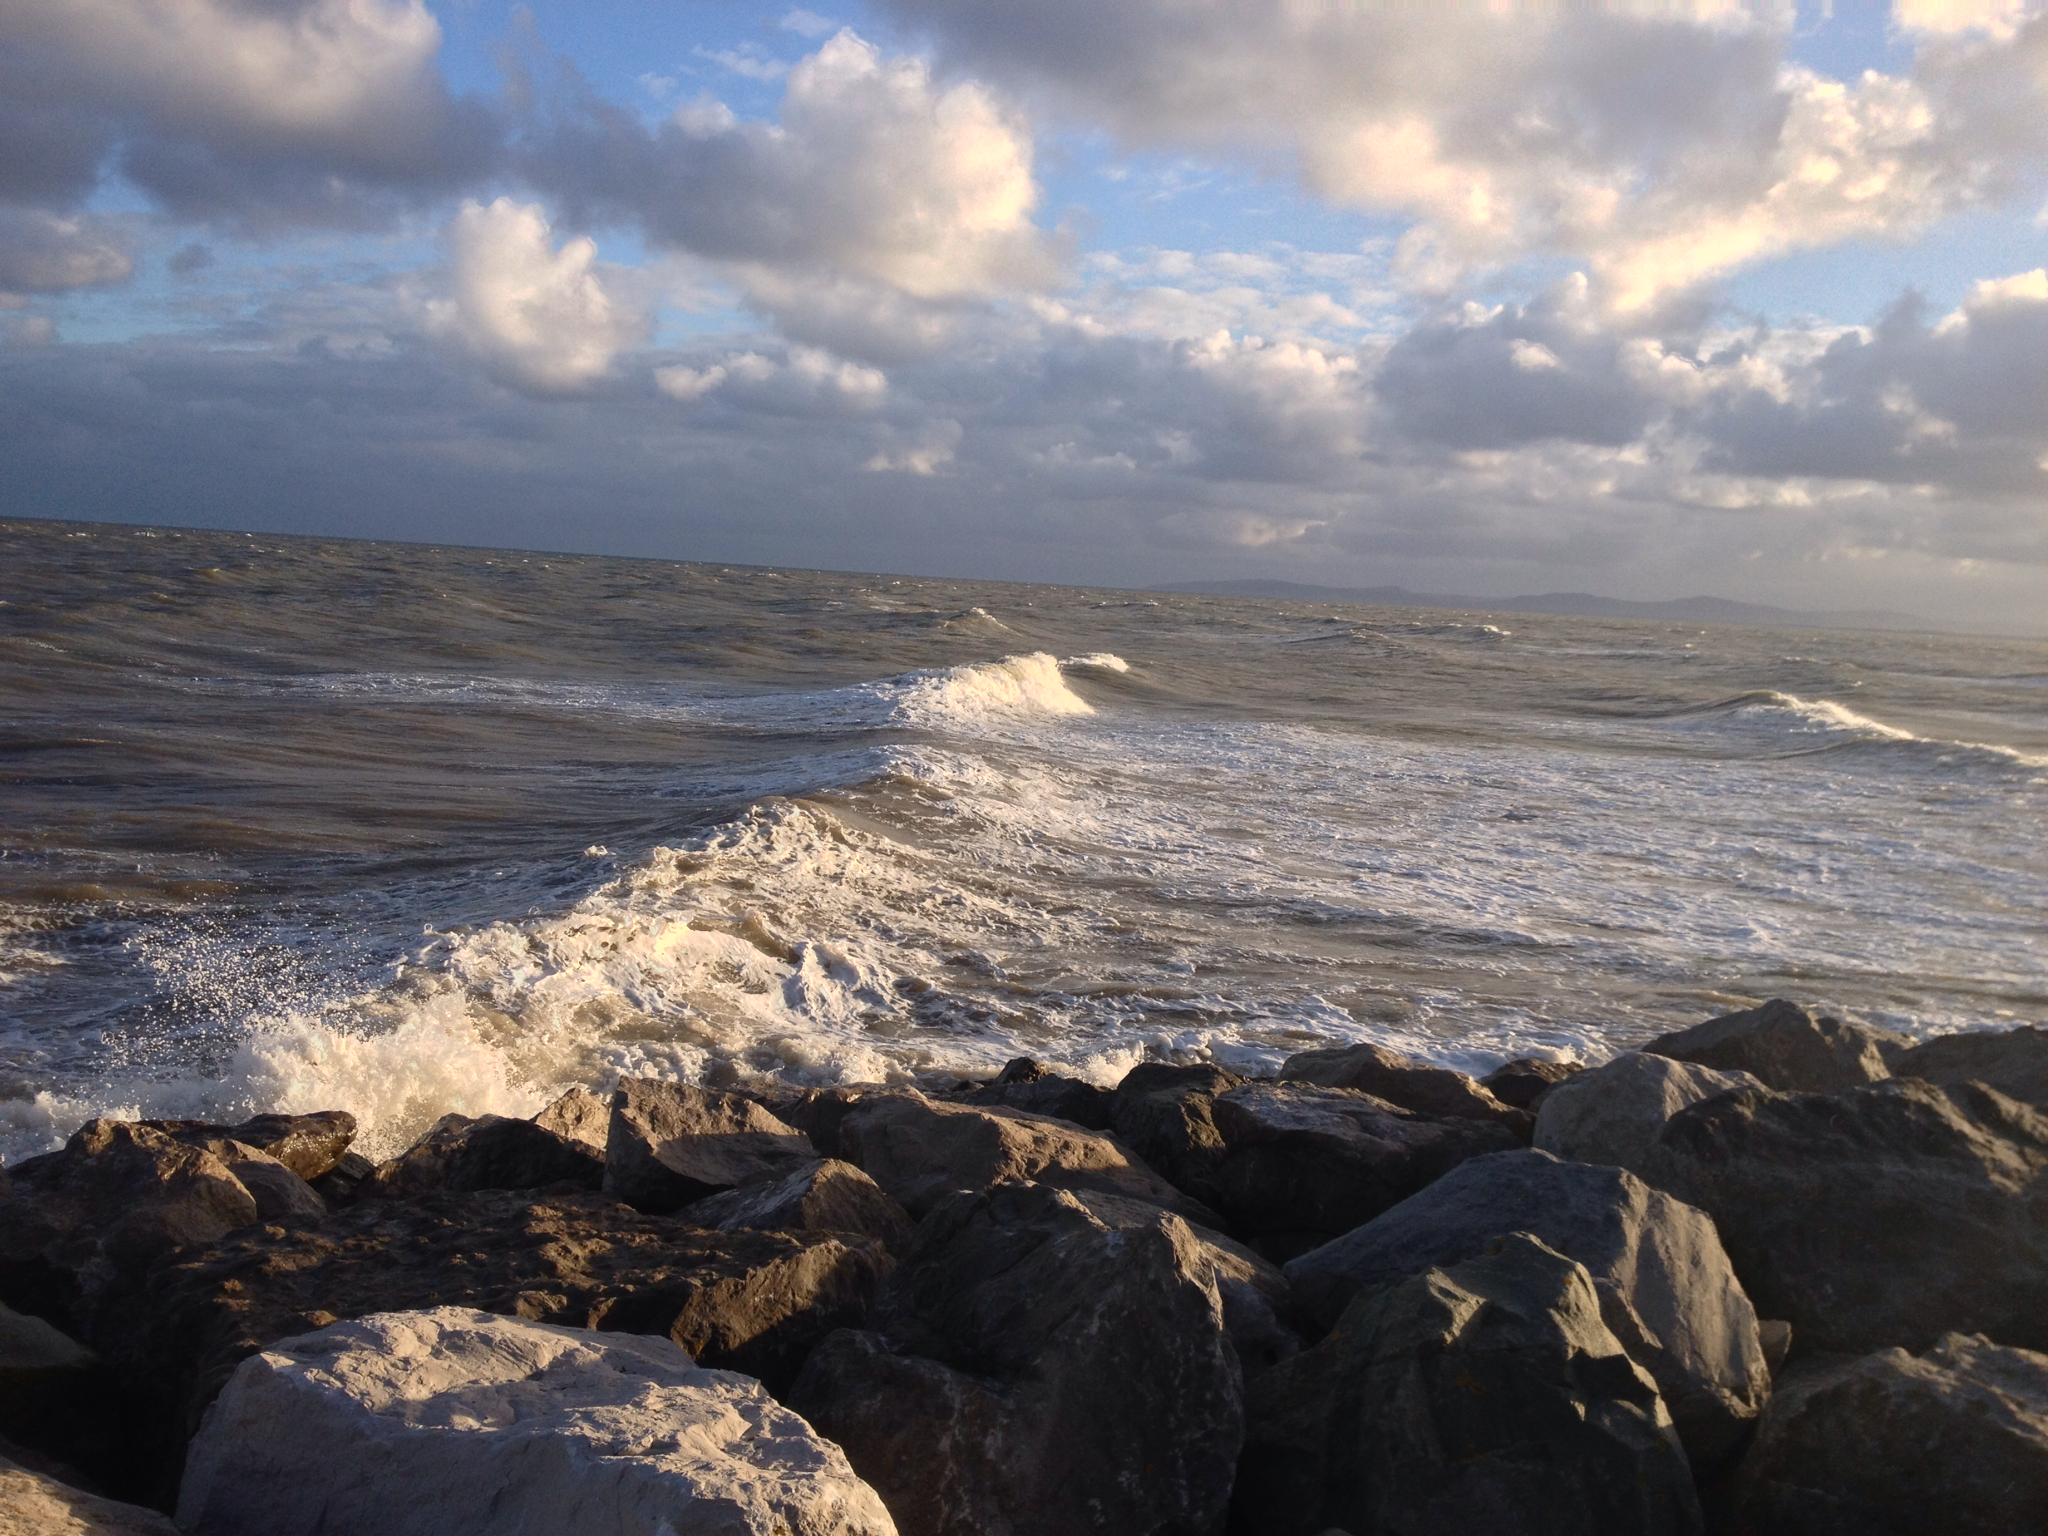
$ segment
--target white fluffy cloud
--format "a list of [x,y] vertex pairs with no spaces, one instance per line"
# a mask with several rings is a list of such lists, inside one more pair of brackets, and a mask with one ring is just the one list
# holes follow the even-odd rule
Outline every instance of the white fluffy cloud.
[[507,382],[526,390],[562,394],[586,388],[609,373],[618,352],[645,339],[649,323],[645,311],[609,288],[596,263],[596,245],[588,236],[572,239],[557,250],[543,209],[501,198],[487,206],[467,202],[447,229],[453,297],[427,303],[428,328],[460,343]]

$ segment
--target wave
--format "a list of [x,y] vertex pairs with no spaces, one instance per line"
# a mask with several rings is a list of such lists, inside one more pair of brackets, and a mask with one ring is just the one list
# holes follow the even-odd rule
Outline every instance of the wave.
[[1878,752],[1892,759],[1905,758],[1940,767],[1977,766],[2008,772],[2027,772],[2048,768],[2048,757],[2031,755],[2009,746],[1922,736],[1824,698],[1808,699],[1774,690],[1751,690],[1713,703],[1675,712],[1669,718],[1732,724],[1753,730],[1789,754]]

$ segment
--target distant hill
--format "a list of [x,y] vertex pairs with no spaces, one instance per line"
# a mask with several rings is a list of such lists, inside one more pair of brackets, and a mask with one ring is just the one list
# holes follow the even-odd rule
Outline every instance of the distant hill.
[[1338,588],[1267,579],[1172,583],[1153,589],[1168,592],[1410,607],[1644,619],[1688,623],[1708,623],[1839,629],[1936,629],[1932,621],[1906,613],[1870,610],[1803,611],[1705,596],[1651,602],[1623,600],[1576,592],[1540,594],[1499,599],[1412,591],[1400,587]]

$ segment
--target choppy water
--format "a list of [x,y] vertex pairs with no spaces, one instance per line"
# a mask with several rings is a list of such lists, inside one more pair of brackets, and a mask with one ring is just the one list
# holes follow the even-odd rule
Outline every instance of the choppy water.
[[1367,608],[42,523],[0,523],[0,1154],[42,1150],[92,1112],[213,1113],[348,1106],[365,1119],[370,1151],[392,1149],[444,1110],[528,1112],[560,1086],[630,1071],[822,1081],[984,1071],[1027,1051],[1104,1082],[1147,1056],[1261,1066],[1306,1046],[1372,1038],[1472,1069],[1521,1053],[1589,1058],[1751,1000],[1785,993],[1917,1034],[2048,1018],[2048,643]]

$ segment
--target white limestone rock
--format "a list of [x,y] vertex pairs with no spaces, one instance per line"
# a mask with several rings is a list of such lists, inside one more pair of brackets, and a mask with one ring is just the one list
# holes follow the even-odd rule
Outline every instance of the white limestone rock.
[[853,1473],[843,1453],[746,1376],[702,1369],[665,1337],[596,1333],[449,1307],[376,1314],[282,1342],[244,1361],[207,1414],[188,1454],[176,1522],[190,1536],[303,1536],[341,1531],[393,1536],[861,1536],[895,1536],[895,1524],[877,1495]]

